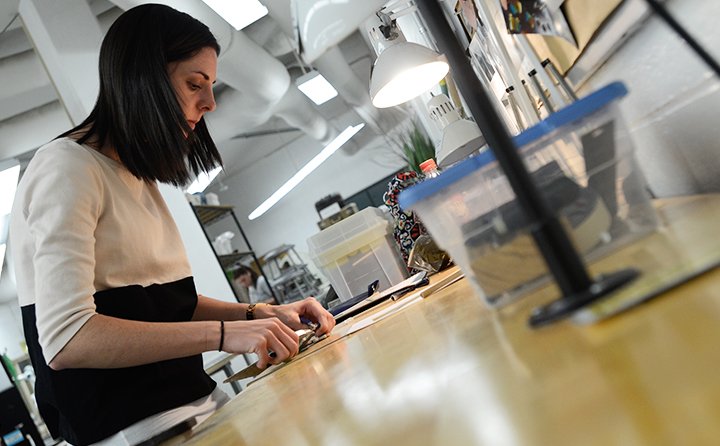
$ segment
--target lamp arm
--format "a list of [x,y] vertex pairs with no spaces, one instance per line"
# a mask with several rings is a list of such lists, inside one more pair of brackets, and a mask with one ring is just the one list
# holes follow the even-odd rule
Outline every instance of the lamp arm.
[[401,0],[388,4],[379,11],[390,11],[386,13],[389,16],[391,20],[395,20],[397,18],[417,11],[417,6],[414,0]]

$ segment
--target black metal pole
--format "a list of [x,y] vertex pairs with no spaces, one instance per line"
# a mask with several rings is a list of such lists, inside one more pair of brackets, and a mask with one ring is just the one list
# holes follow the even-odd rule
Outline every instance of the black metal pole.
[[720,65],[669,13],[665,8],[665,7],[655,0],[645,0],[648,4],[658,15],[662,19],[682,38],[686,41],[686,42],[705,63],[714,71],[716,75],[720,77]]
[[[514,191],[520,206],[531,223],[530,231],[548,267],[564,296],[560,307],[551,309],[553,314],[534,325],[541,325],[565,316],[575,309],[600,297],[611,289],[617,288],[617,277],[610,286],[596,285],[590,277],[581,258],[561,224],[532,180],[505,126],[484,87],[475,74],[463,49],[458,43],[447,21],[438,0],[415,0],[418,8],[440,50],[447,57],[453,77],[480,129]],[[596,293],[601,288],[602,294]]]

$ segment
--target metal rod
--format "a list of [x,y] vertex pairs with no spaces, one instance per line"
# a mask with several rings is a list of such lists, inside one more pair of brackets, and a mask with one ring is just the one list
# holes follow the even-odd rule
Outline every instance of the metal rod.
[[504,172],[516,195],[519,204],[531,223],[530,231],[558,285],[566,297],[588,290],[593,283],[580,256],[575,249],[566,232],[533,182],[502,120],[495,110],[485,87],[479,81],[462,49],[455,38],[445,18],[444,12],[436,0],[417,0],[418,7],[433,36],[437,39],[438,46],[448,59],[452,74],[470,110]]
[[555,78],[558,82],[565,94],[570,98],[571,102],[577,100],[578,98],[573,89],[568,83],[564,77],[559,72],[555,66],[550,59],[545,59],[541,64],[547,71],[549,67],[550,76]]
[[669,13],[665,8],[665,7],[655,0],[645,0],[648,4],[675,32],[679,34],[696,53],[715,73],[720,78],[720,65]]
[[531,68],[535,68],[542,84],[546,87],[548,94],[551,98],[557,98],[554,105],[558,109],[562,108],[565,105],[574,102],[570,100],[566,103],[565,102],[566,95],[564,96],[555,82],[553,81],[551,76],[544,70],[536,52],[530,44],[526,34],[513,34],[514,39],[518,44]]
[[532,101],[532,108],[536,116],[537,116],[538,120],[540,120],[540,115],[539,111],[537,107],[537,102],[528,85],[524,78],[521,82],[523,88],[526,96]]
[[548,113],[549,114],[553,113],[555,110],[549,98],[545,93],[545,91],[542,85],[536,76],[537,72],[534,68],[528,74],[532,81],[539,94]]
[[508,96],[508,100],[519,130],[524,130],[525,127],[521,118],[516,101],[514,95],[514,87],[510,86],[505,90]]

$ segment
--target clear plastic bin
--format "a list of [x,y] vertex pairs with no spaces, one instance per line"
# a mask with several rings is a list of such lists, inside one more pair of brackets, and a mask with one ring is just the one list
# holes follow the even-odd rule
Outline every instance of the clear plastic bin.
[[325,229],[307,240],[311,259],[322,271],[333,287],[342,303],[367,290],[369,285],[376,280],[380,281],[378,290],[384,290],[404,280],[409,275],[392,235],[392,225],[378,208],[368,207]]
[[[553,114],[545,120],[514,138],[533,180],[567,229],[575,245],[586,261],[595,259],[642,235],[649,233],[657,227],[657,218],[648,196],[646,183],[635,159],[633,145],[618,109],[617,101],[628,93],[623,84],[613,83]],[[439,246],[450,254],[489,305],[497,307],[513,301],[525,291],[549,277],[549,272],[528,230],[529,223],[518,205],[511,186],[489,150],[449,168],[437,178],[423,182],[404,191],[398,199],[402,208],[415,211]]]

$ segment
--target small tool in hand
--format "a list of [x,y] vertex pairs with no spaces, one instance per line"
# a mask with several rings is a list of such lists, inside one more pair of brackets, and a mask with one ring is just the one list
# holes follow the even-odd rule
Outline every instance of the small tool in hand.
[[[315,330],[311,329],[295,330],[295,332],[299,337],[299,351],[302,352],[317,341],[324,338],[325,335],[319,338],[315,336]],[[256,362],[223,381],[228,382],[257,376],[265,370],[258,367],[257,362]],[[269,351],[269,356],[276,357],[276,353],[273,351]],[[309,323],[312,324],[317,326],[317,324]]]

